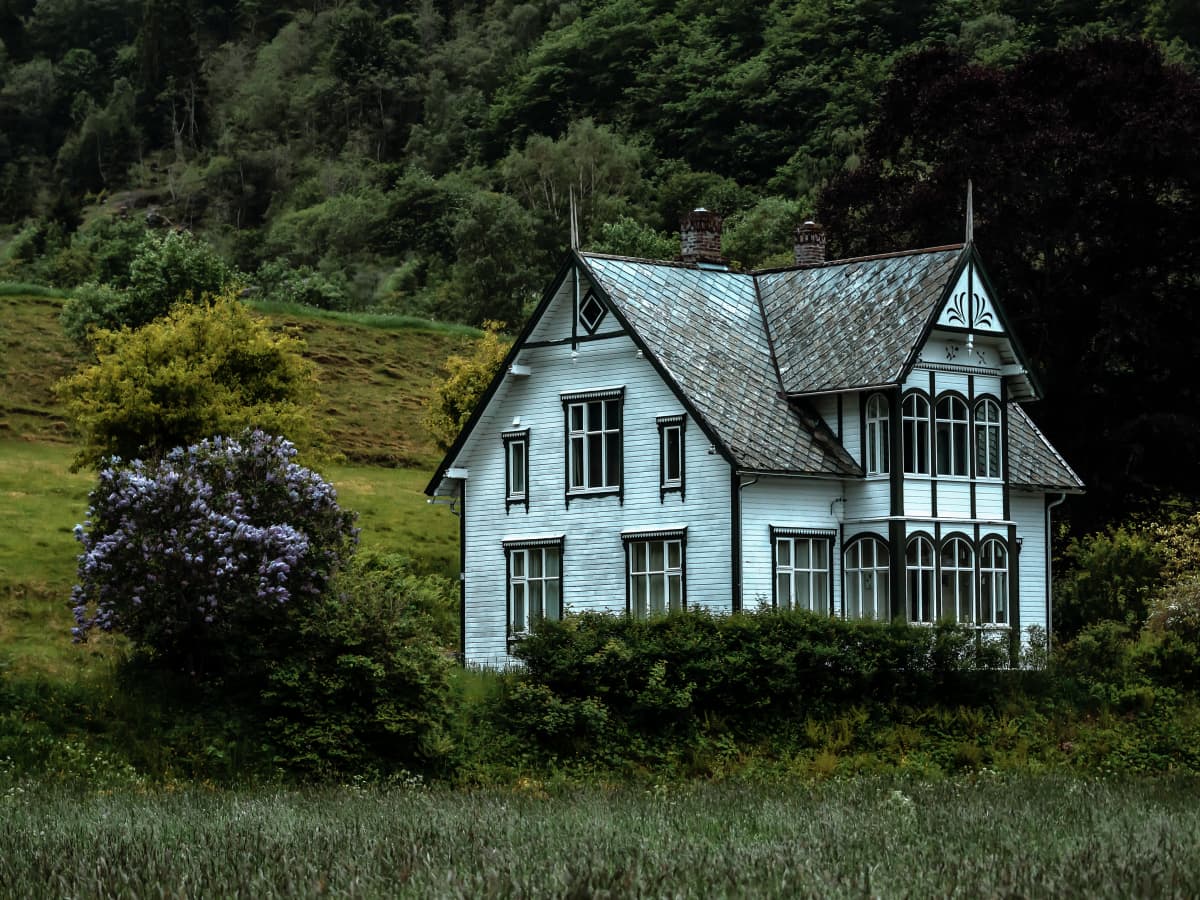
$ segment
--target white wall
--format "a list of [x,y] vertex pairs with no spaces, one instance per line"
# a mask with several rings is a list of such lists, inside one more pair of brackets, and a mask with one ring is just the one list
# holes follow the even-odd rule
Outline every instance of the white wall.
[[[694,420],[688,420],[685,432],[685,497],[669,492],[660,502],[658,416],[684,414],[684,408],[628,337],[580,343],[574,360],[570,345],[522,349],[518,360],[533,370],[528,378],[508,378],[455,464],[469,468],[466,505],[466,654],[468,662],[500,667],[511,662],[507,652],[507,595],[504,539],[565,534],[563,557],[563,600],[571,611],[593,610],[624,613],[626,606],[626,571],[622,530],[687,526],[685,585],[688,606],[731,610],[730,471]],[[625,387],[623,418],[624,497],[571,498],[569,509],[565,501],[565,434],[561,392]],[[519,505],[505,511],[504,463],[501,432],[516,428],[530,430],[529,511]],[[601,331],[619,327],[611,316],[601,325]],[[549,329],[537,329],[548,340],[557,336]]]
[[1020,619],[1023,632],[1030,625],[1046,626],[1046,568],[1047,538],[1045,526],[1045,494],[1013,491],[1010,500],[1010,507],[1022,544],[1018,559],[1020,591]]

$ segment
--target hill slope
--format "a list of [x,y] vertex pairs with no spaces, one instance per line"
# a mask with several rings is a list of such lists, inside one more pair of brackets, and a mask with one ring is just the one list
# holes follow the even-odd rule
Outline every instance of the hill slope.
[[[439,454],[423,424],[424,405],[439,377],[440,362],[463,346],[470,331],[406,324],[395,327],[395,321],[384,317],[319,315],[296,311],[265,314],[276,327],[293,329],[306,341],[305,355],[319,365],[323,424],[349,462],[415,468],[431,468]],[[60,444],[71,441],[70,430],[53,393],[53,384],[85,360],[63,334],[57,319],[63,301],[47,297],[0,295],[0,437]]]

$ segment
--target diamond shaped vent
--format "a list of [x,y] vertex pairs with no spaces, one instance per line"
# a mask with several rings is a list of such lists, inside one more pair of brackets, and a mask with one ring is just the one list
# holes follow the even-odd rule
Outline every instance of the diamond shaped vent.
[[604,318],[606,310],[602,302],[589,290],[580,308],[580,321],[589,333],[594,333]]

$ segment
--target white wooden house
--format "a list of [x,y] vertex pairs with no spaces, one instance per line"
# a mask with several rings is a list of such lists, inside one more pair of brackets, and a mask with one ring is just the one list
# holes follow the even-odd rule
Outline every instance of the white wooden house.
[[824,233],[810,222],[798,230],[796,266],[749,273],[730,270],[720,259],[720,219],[698,210],[683,223],[683,261],[649,261],[573,251],[426,490],[437,502],[449,503],[461,521],[463,657],[469,663],[501,667],[535,618],[591,609],[645,617],[687,607],[728,613],[768,606],[925,623],[948,617],[1000,635],[1051,625],[1049,566],[1050,509],[1083,484],[1027,416],[1020,403],[1037,399],[1040,390],[972,243],[825,262]]

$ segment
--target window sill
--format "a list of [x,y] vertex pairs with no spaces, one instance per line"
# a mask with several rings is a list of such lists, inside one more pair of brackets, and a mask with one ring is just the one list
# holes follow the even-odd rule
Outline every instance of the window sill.
[[573,489],[566,492],[567,499],[573,499],[594,497],[615,496],[622,492],[620,487],[615,486],[609,487],[589,489]]

